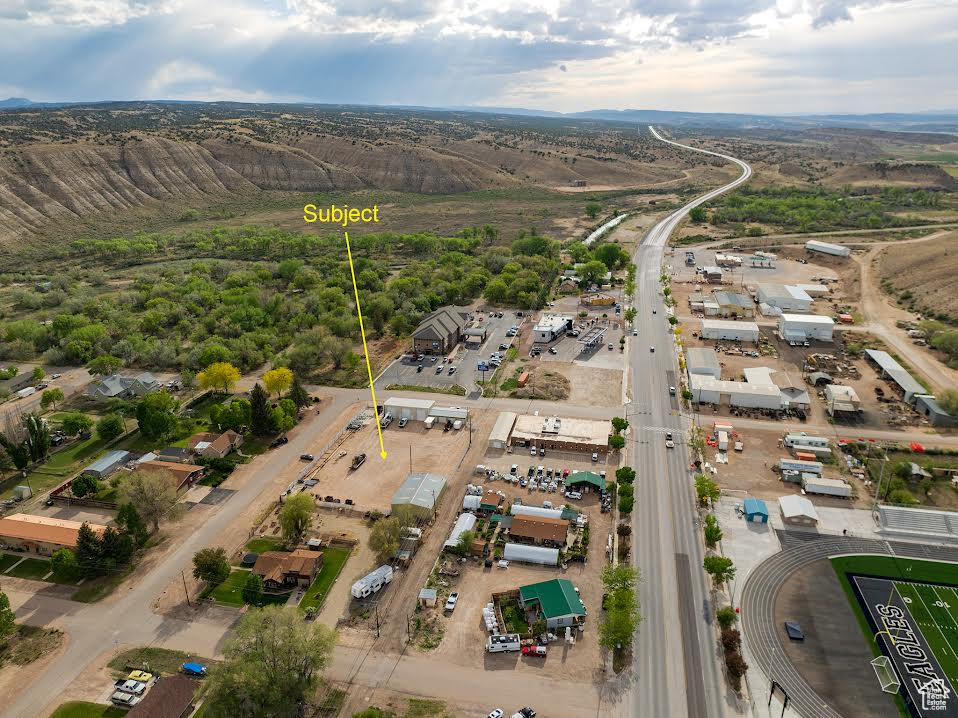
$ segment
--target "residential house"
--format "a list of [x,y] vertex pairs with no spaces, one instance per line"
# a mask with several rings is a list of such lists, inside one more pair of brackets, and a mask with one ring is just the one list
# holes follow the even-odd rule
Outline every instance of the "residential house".
[[113,398],[128,398],[141,397],[148,393],[159,390],[162,386],[150,372],[144,372],[135,376],[128,376],[117,374],[106,377],[91,385],[87,390],[87,394],[91,399],[103,400]]
[[451,306],[445,306],[436,310],[425,317],[413,333],[413,353],[440,355],[449,353],[462,339],[468,313]]
[[126,714],[128,718],[184,718],[192,713],[194,706],[193,700],[198,687],[198,682],[184,675],[170,675],[156,682],[139,702]]
[[251,572],[263,578],[264,589],[272,591],[288,590],[293,587],[300,586],[308,587],[316,577],[322,565],[322,552],[313,551],[306,549],[297,549],[291,552],[275,551],[265,552],[259,555]]
[[201,479],[205,470],[203,466],[192,464],[187,464],[158,460],[149,460],[140,463],[138,467],[148,470],[155,470],[167,472],[175,478],[177,482],[177,490],[188,488]]
[[10,378],[0,380],[0,392],[7,394],[13,394],[20,390],[33,385],[36,383],[32,374],[34,367],[30,366],[28,367],[18,367],[18,372]]
[[169,446],[155,453],[158,460],[177,463],[184,463],[189,460],[191,453],[188,448]]
[[520,603],[531,623],[544,620],[548,629],[552,629],[585,624],[586,610],[573,584],[568,579],[554,579],[520,587],[519,592]]
[[510,540],[560,548],[566,545],[569,522],[560,518],[552,518],[528,515],[513,516],[509,532]]
[[205,432],[194,434],[188,441],[188,448],[192,453],[209,458],[222,458],[243,444],[243,436],[233,431],[229,430],[220,434]]
[[[82,522],[26,514],[22,513],[0,518],[0,547],[45,556],[50,556],[61,548],[76,548],[78,534]],[[88,524],[93,531],[100,534],[107,528],[103,525]]]

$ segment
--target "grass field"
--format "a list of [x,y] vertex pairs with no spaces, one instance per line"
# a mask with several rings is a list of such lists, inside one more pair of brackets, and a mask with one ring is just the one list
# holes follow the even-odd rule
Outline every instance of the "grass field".
[[339,575],[350,554],[350,549],[335,547],[330,547],[323,550],[323,564],[319,573],[307,590],[300,603],[300,608],[304,610],[311,607],[319,609],[322,605],[331,587]]
[[128,650],[119,654],[109,661],[108,665],[115,673],[116,678],[124,677],[132,670],[145,670],[162,675],[171,675],[179,673],[183,663],[194,662],[209,666],[216,662],[209,659],[180,651],[154,647],[142,647]]
[[[876,656],[883,653],[875,639],[875,632],[851,583],[851,576],[856,575],[886,579],[888,587],[888,597],[884,602],[888,605],[904,604],[912,620],[911,625],[917,627],[944,673],[953,685],[958,685],[958,564],[936,562],[889,556],[850,556],[834,558],[831,561],[862,630]],[[911,715],[900,695],[896,695],[895,702],[903,716]]]
[[5,575],[36,580],[42,579],[51,572],[49,561],[44,559],[30,558],[26,558]]
[[[226,580],[214,587],[205,589],[201,594],[201,598],[211,598],[219,603],[239,608],[244,605],[242,591],[250,572],[242,569],[234,569]],[[289,592],[280,594],[263,593],[262,605],[277,604],[285,604],[289,597]]]
[[126,715],[128,711],[117,707],[113,706],[81,701],[72,701],[60,705],[52,714],[50,718],[119,718]]
[[14,554],[2,553],[4,554],[0,554],[0,573],[4,572],[10,567],[19,561],[22,556]]

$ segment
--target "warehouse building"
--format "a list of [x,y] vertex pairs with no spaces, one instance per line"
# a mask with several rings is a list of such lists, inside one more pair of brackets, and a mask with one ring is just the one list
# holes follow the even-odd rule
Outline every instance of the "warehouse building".
[[102,480],[106,479],[118,470],[125,464],[133,458],[129,452],[121,450],[114,450],[105,455],[84,469],[81,473]]
[[773,386],[778,389],[781,401],[780,405],[782,409],[810,409],[811,400],[804,383],[785,372],[776,370],[769,367],[746,367],[744,371],[747,383],[753,385]]
[[731,292],[717,291],[712,294],[714,304],[717,306],[717,314],[724,317],[729,317],[752,318],[755,313],[755,304],[749,297],[739,293]]
[[794,285],[772,284],[758,284],[757,297],[760,303],[775,307],[785,312],[809,312],[813,299],[805,291]]
[[835,418],[856,418],[863,413],[861,402],[854,388],[849,386],[833,384],[827,384],[824,389],[826,410],[829,415]]
[[408,475],[404,482],[392,497],[391,506],[393,510],[402,507],[410,507],[416,515],[422,519],[427,519],[432,517],[446,487],[446,480],[441,476],[429,473],[413,473]]
[[533,328],[533,337],[535,342],[540,343],[548,343],[565,334],[568,330],[572,329],[573,323],[573,318],[565,315],[549,314],[543,314]]
[[827,342],[833,342],[834,320],[830,317],[822,315],[802,315],[783,313],[778,322],[778,333],[781,339],[788,342],[802,342],[812,340]]
[[510,445],[526,446],[566,451],[593,452],[604,452],[608,450],[608,442],[612,429],[611,420],[596,420],[572,418],[546,417],[531,415],[518,415],[516,419],[510,439]]
[[804,291],[810,296],[814,298],[826,296],[830,293],[830,289],[826,284],[818,283],[814,283],[812,284],[796,284],[795,286]]
[[696,375],[707,376],[717,380],[721,378],[721,368],[717,352],[711,348],[692,347],[686,350],[685,356],[686,368],[689,375]]
[[435,404],[433,400],[410,398],[391,397],[384,402],[384,411],[392,414],[395,419],[405,419],[419,421],[425,421],[428,417]]
[[768,523],[769,515],[767,507],[764,501],[754,498],[746,498],[743,503],[743,509],[746,521],[750,523]]
[[759,339],[759,328],[755,322],[741,322],[724,320],[702,319],[700,333],[701,339],[716,340],[724,340],[757,343]]
[[514,543],[505,543],[503,550],[503,558],[508,561],[512,561],[543,565],[556,566],[559,561],[559,549]]
[[717,406],[729,406],[778,410],[782,409],[782,401],[781,394],[777,386],[771,385],[758,385],[746,382],[718,380],[709,377],[698,375],[690,375],[689,389],[692,393],[692,401],[699,404],[711,404]]
[[488,444],[490,449],[504,450],[509,444],[509,438],[512,433],[518,414],[514,412],[500,412],[500,413],[489,437]]
[[819,519],[816,509],[810,500],[804,497],[796,495],[787,495],[779,498],[779,506],[783,522],[788,525],[811,526],[816,526]]
[[880,375],[891,383],[901,395],[904,401],[908,403],[913,403],[913,397],[919,394],[927,394],[927,390],[889,354],[883,350],[865,349],[866,360],[874,366]]
[[932,426],[941,427],[953,427],[958,426],[958,416],[954,416],[943,409],[937,401],[934,396],[926,394],[920,394],[915,396],[915,407],[916,411],[927,419]]
[[822,253],[842,257],[849,257],[851,253],[850,247],[814,240],[810,240],[805,243],[805,251]]
[[702,275],[706,282],[713,283],[722,283],[723,277],[723,270],[717,266],[707,266],[703,268]]

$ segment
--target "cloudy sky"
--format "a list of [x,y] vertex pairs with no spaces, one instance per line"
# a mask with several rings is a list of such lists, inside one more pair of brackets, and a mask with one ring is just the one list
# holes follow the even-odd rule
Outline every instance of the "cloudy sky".
[[915,111],[958,108],[958,2],[951,0],[599,0],[116,0],[0,0],[0,97],[21,96],[37,101],[125,99],[178,99],[529,107],[567,112],[603,108],[628,108],[775,113]]

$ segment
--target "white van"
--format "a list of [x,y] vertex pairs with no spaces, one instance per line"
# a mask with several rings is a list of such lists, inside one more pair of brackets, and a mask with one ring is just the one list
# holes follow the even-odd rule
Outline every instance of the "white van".
[[520,634],[501,634],[499,635],[491,635],[487,640],[487,651],[491,653],[504,652],[517,652],[521,650]]

